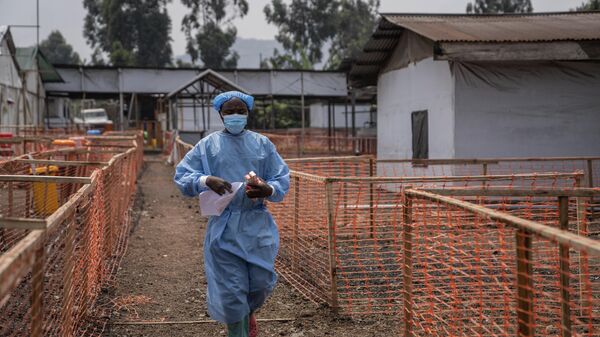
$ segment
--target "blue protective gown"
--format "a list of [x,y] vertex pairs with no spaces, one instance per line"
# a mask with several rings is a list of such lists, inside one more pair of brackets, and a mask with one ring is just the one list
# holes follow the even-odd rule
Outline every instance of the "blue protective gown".
[[[239,190],[231,203],[220,216],[210,217],[205,238],[204,249],[205,270],[208,286],[208,310],[211,317],[216,320],[228,324],[241,321],[247,315],[260,307],[273,290],[277,278],[273,267],[279,244],[279,237],[276,225],[266,208],[263,199],[251,199],[246,197],[244,185]],[[289,169],[268,138],[252,131],[246,130],[236,136],[224,131],[216,132],[202,139],[184,158],[176,167],[175,182],[185,196],[195,196],[208,188],[200,188],[199,180],[202,176],[211,175],[220,177],[230,182],[245,181],[244,176],[252,170],[274,188],[274,194],[266,199],[272,202],[281,202],[289,188]]]

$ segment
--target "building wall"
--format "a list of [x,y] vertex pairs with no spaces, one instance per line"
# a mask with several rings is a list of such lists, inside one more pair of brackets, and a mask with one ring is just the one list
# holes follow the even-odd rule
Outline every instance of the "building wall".
[[7,41],[4,39],[0,41],[0,132],[5,131],[12,131],[12,129],[2,129],[1,125],[14,125],[18,122],[23,122],[18,120],[18,114],[22,106],[21,100],[22,86],[18,70],[10,53]]
[[489,63],[487,64],[454,64],[453,69],[456,80],[456,108],[455,155],[459,158],[573,156],[600,155],[600,63],[533,63],[507,64]]
[[[327,103],[315,103],[310,105],[310,128],[328,128],[328,107]],[[346,105],[342,104],[331,105],[334,111],[335,128],[346,128],[346,107],[347,109],[347,124],[348,128],[352,128],[352,108],[351,104]],[[369,126],[371,112],[370,114],[371,105],[365,104],[357,104],[355,108],[356,110],[356,117],[355,124],[356,128],[364,128]],[[375,112],[372,117],[376,119]]]
[[411,112],[428,109],[429,145],[429,158],[446,158],[454,156],[454,104],[453,97],[454,93],[453,82],[448,62],[438,61],[429,58],[415,64],[411,64],[407,67],[381,74],[378,81],[378,98],[377,131],[378,143],[377,151],[379,159],[412,159],[412,139]]

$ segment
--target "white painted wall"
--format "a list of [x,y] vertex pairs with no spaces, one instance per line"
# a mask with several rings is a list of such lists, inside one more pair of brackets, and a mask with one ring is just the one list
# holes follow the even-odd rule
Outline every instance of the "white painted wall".
[[[0,42],[0,125],[12,125],[16,124],[18,120],[17,115],[22,104],[19,104],[22,85],[17,68],[11,55],[7,40],[3,38]],[[11,131],[9,130],[3,130],[0,126],[0,131]]]
[[600,64],[588,63],[526,63],[524,64],[493,64],[479,65],[475,64],[455,65],[456,83],[456,126],[455,141],[456,157],[463,158],[570,156],[600,156]]
[[[310,105],[310,128],[328,128],[328,107],[327,103],[315,103]],[[355,124],[356,128],[363,128],[368,126],[370,119],[370,110],[371,106],[367,104],[356,104],[356,119]],[[331,106],[334,110],[335,128],[346,128],[346,105],[342,104],[336,104]],[[348,103],[347,110],[348,117],[347,122],[348,128],[352,127],[352,105]],[[373,114],[373,118],[376,119],[376,114]]]
[[[452,77],[448,62],[438,61],[428,58],[416,64],[412,64],[405,68],[388,72],[380,75],[378,80],[377,149],[378,159],[412,159],[412,141],[411,112],[428,109],[429,133],[429,158],[450,158],[454,156],[454,89]],[[380,166],[377,173],[391,175],[395,168],[384,168]]]

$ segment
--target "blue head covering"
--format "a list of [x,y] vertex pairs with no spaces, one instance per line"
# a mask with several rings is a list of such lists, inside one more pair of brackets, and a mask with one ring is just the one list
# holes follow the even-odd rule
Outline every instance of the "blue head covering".
[[229,91],[220,94],[216,96],[213,100],[213,106],[215,110],[220,111],[224,103],[234,98],[239,98],[245,103],[249,110],[253,110],[254,98],[251,96],[238,91]]

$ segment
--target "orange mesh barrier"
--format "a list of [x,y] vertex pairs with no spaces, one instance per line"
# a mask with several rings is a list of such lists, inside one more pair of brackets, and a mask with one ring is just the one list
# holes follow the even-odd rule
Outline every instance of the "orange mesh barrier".
[[404,336],[474,336],[504,336],[508,335],[527,336],[600,336],[600,303],[597,295],[600,288],[600,280],[597,276],[600,265],[600,242],[567,232],[572,218],[568,216],[569,194],[577,195],[578,189],[570,191],[555,191],[555,228],[456,199],[419,191],[408,191],[404,204],[402,233],[403,301]]
[[593,187],[600,187],[600,157],[566,157],[564,158],[509,158],[487,159],[442,159],[420,160],[378,160],[378,174],[384,176],[416,176],[487,175],[512,174],[542,172],[570,172],[581,171],[585,173],[585,177],[582,181],[582,186]]
[[130,227],[130,210],[136,186],[136,177],[142,164],[141,144],[129,138],[130,148],[120,147],[117,153],[115,149],[114,138],[94,140],[107,143],[107,147],[100,146],[75,149],[54,150],[17,158],[0,163],[0,235],[0,336],[78,336],[101,335],[111,307],[103,302],[102,292],[112,281],[125,248]]
[[[399,262],[401,242],[399,238],[402,232],[402,190],[408,186],[447,188],[459,186],[468,187],[494,183],[507,189],[522,187],[530,189],[547,188],[554,189],[564,185],[574,186],[577,179],[582,177],[578,173],[493,176],[453,177],[411,177],[401,178],[369,177],[326,178],[302,172],[292,171],[291,188],[288,196],[283,203],[269,205],[280,229],[281,245],[278,262],[279,270],[283,278],[293,284],[307,297],[317,302],[325,302],[345,313],[352,314],[365,314],[398,312],[402,306],[398,299],[402,292],[401,273],[402,266]],[[522,214],[536,214],[545,216],[548,222],[555,218],[553,211],[547,208],[540,208],[533,202],[520,201],[514,208]],[[499,202],[490,198],[490,204]]]
[[376,137],[347,137],[339,135],[333,136],[323,136],[308,134],[304,136],[304,144],[302,144],[302,136],[294,134],[285,135],[281,134],[263,133],[266,136],[273,142],[282,156],[288,158],[324,155],[344,155],[367,154],[375,154],[377,141]]

